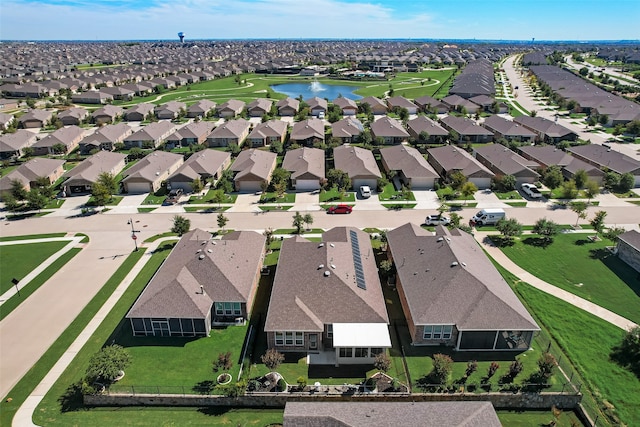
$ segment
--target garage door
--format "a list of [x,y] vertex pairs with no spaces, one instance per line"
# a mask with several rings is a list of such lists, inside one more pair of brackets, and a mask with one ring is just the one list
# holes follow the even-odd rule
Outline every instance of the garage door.
[[243,192],[254,192],[261,191],[260,185],[260,181],[242,181],[238,183],[238,191]]
[[411,189],[414,190],[425,190],[432,189],[434,186],[434,179],[432,178],[422,178],[414,177],[411,181]]
[[310,191],[317,190],[321,187],[318,180],[297,180],[296,183],[296,190],[301,191]]
[[185,193],[189,193],[193,191],[192,190],[191,183],[187,182],[170,182],[171,189],[182,189]]
[[354,179],[353,182],[353,189],[356,190],[360,188],[362,186],[369,186],[374,191],[377,187],[377,180],[375,179]]
[[131,183],[127,183],[127,190],[129,194],[136,194],[147,193],[152,191],[151,186],[148,182],[129,182]]
[[479,189],[485,189],[490,188],[491,180],[490,178],[469,178],[469,181],[475,184],[478,188]]

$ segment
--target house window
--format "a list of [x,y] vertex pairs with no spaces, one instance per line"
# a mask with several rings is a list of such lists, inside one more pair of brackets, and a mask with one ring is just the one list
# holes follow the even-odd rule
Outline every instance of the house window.
[[275,345],[278,346],[283,346],[284,344],[284,334],[281,332],[275,332]]
[[381,348],[371,348],[370,353],[372,358],[379,354],[383,353],[383,349]]
[[223,315],[224,313],[224,307],[223,303],[219,302],[217,302],[215,303],[216,311],[216,315]]
[[238,302],[234,302],[233,305],[233,314],[236,315],[240,315],[241,313],[241,304]]
[[339,357],[343,358],[348,357],[352,357],[352,348],[340,348],[339,351]]
[[303,346],[304,344],[304,336],[303,332],[296,332],[295,335],[295,345],[298,346]]
[[232,303],[230,302],[225,302],[224,305],[224,314],[227,315],[231,315],[233,314],[232,307]]
[[355,348],[355,356],[353,357],[360,358],[365,358],[369,356],[369,348]]
[[446,340],[451,339],[453,327],[452,325],[425,325],[423,333],[423,339],[428,340],[440,340],[444,339]]
[[294,342],[293,332],[285,332],[285,345],[289,346],[293,346]]
[[327,336],[328,338],[332,338],[333,334],[333,326],[332,324],[328,324],[327,327]]

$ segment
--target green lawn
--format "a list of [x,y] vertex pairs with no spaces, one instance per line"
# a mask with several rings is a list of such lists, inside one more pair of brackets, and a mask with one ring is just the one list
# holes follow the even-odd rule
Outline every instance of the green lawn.
[[384,187],[383,191],[378,194],[379,201],[415,201],[415,197],[412,191],[408,191],[406,195],[409,197],[404,198],[405,194],[401,191],[396,191],[393,184],[389,183]]
[[151,207],[153,208],[148,208],[148,207],[146,208],[137,208],[138,213],[148,213],[153,211],[157,208]]
[[435,191],[437,195],[440,200],[474,200],[473,195],[466,197],[463,196],[460,192],[455,190],[450,186],[446,186]]
[[527,206],[527,202],[525,201],[506,201],[505,203],[508,205],[512,207],[525,207]]
[[556,298],[525,284],[519,283],[516,287],[516,292],[561,347],[599,401],[601,409],[605,400],[614,408],[608,412],[617,414],[626,425],[640,425],[640,380],[630,372],[620,367],[608,358],[612,348],[621,342],[623,331],[607,322]]
[[382,203],[382,205],[388,209],[394,210],[407,209],[413,209],[418,204],[414,203]]
[[495,195],[501,200],[522,200],[522,198],[518,191],[514,190],[515,191],[503,192],[494,192]]
[[341,193],[334,189],[326,191],[322,189],[319,195],[319,199],[320,203],[329,202],[355,202],[355,192],[349,192]]
[[[123,197],[124,196],[112,196],[110,200],[106,202],[106,206],[113,206],[117,205],[122,201]],[[92,195],[86,204],[86,206],[97,206],[95,200]]]
[[168,194],[166,188],[162,188],[157,191],[158,192],[153,193],[149,193],[149,195],[143,200],[142,205],[162,205]]
[[39,239],[43,238],[60,237],[64,237],[67,233],[50,233],[48,234],[27,235],[21,236],[12,236],[0,237],[0,242],[10,241],[25,240]]
[[587,238],[587,234],[569,234],[557,235],[553,243],[545,248],[534,245],[537,241],[536,236],[522,236],[513,246],[502,248],[503,252],[514,262],[532,274],[552,284],[606,308],[637,323],[640,323],[640,283],[637,278],[637,273],[604,248],[613,244],[608,241],[590,242]]
[[55,209],[59,208],[64,204],[65,200],[66,199],[52,199],[45,207],[45,209]]
[[39,265],[55,253],[67,245],[69,241],[57,241],[52,242],[21,244],[0,246],[0,294],[4,293],[10,288],[14,286],[10,281],[14,278],[21,279]]
[[295,199],[296,193],[285,193],[282,197],[278,198],[276,193],[272,192],[268,192],[262,195],[261,195],[259,203],[283,203],[290,204],[295,203]]
[[272,211],[286,211],[292,208],[295,205],[279,205],[275,206],[259,206],[260,210],[265,212]]
[[[523,427],[544,426],[548,426],[550,422],[554,419],[553,415],[551,411],[518,411],[498,410],[497,413],[499,419],[503,426],[508,427]],[[574,412],[563,412],[558,416],[556,427],[568,427],[581,426],[583,425]]]
[[[188,201],[189,204],[204,204],[213,203],[212,199],[214,194],[218,190],[209,190],[203,197],[191,196]],[[236,201],[238,194],[225,194],[225,199],[220,203],[228,203],[232,204]]]

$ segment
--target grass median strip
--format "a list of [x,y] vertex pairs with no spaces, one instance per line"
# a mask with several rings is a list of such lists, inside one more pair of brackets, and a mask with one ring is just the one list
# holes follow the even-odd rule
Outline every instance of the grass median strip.
[[27,397],[44,377],[92,318],[135,264],[144,255],[144,249],[137,252],[133,252],[124,262],[121,267],[117,270],[96,295],[69,326],[43,355],[38,361],[0,402],[0,425],[10,426],[14,415],[17,410]]

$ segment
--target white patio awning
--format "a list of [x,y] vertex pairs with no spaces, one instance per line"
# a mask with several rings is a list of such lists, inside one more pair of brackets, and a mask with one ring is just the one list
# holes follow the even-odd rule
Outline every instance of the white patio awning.
[[391,341],[387,324],[379,323],[333,323],[333,347],[374,347],[391,348]]

